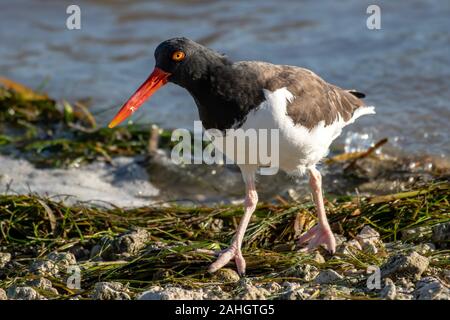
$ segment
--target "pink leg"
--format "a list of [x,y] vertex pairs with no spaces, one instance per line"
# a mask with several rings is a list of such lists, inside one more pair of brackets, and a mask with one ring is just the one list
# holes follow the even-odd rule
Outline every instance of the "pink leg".
[[334,253],[336,249],[336,243],[335,238],[330,228],[326,215],[323,198],[322,191],[322,181],[320,173],[316,168],[310,168],[309,171],[310,179],[309,181],[315,204],[318,218],[318,224],[312,228],[299,238],[299,244],[304,244],[302,243],[308,242],[308,250],[312,250],[320,245],[325,245],[328,250],[332,253]]
[[251,216],[255,209],[258,201],[258,196],[255,188],[254,173],[245,174],[243,174],[246,185],[246,193],[244,213],[232,242],[229,248],[221,252],[217,260],[209,266],[208,271],[212,273],[218,270],[227,264],[230,260],[234,258],[239,274],[244,276],[245,272],[246,264],[243,256],[241,250],[244,235],[250,220]]

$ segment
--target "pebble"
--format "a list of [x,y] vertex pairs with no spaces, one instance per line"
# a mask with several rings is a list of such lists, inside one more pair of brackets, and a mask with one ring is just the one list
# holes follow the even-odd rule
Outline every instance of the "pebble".
[[0,288],[0,300],[8,300],[6,293],[4,289]]
[[432,230],[432,240],[436,247],[442,249],[449,249],[450,247],[450,222],[445,222],[447,223],[441,223],[434,226]]
[[378,252],[378,247],[383,244],[380,240],[380,234],[370,226],[367,225],[363,227],[363,228],[360,232],[356,237],[356,239],[359,243],[362,249],[362,250],[375,254]]
[[430,227],[426,226],[422,226],[420,227],[413,228],[409,229],[406,229],[401,231],[401,237],[402,241],[412,241],[410,240],[417,241],[422,241],[426,238],[428,237],[431,232],[431,231]]
[[280,293],[279,299],[286,300],[305,300],[309,298],[310,294],[306,292],[306,288],[297,283],[286,282],[284,283],[283,284],[283,291],[281,295]]
[[313,255],[312,260],[319,264],[321,264],[325,263],[325,260],[323,256],[317,251],[315,251]]
[[305,281],[309,282],[315,279],[319,273],[319,269],[316,267],[312,265],[306,264],[304,264],[297,267],[294,276],[301,278]]
[[11,254],[6,252],[0,252],[0,268],[4,268],[5,267],[7,263],[11,261]]
[[56,277],[61,271],[65,272],[69,266],[76,264],[76,260],[74,255],[69,252],[57,253],[59,252],[53,252],[48,254],[46,258],[42,260],[37,260],[33,261],[29,268],[32,273],[39,275]]
[[140,250],[145,248],[150,238],[150,234],[146,229],[136,227],[128,231],[117,236],[116,238],[112,239],[106,237],[100,240],[100,242],[91,248],[90,257],[91,259],[95,258],[99,260],[103,259],[108,260],[117,260],[129,258],[139,253]]
[[397,292],[396,287],[396,286],[393,281],[389,278],[386,278],[384,281],[384,286],[380,293],[380,297],[387,300],[394,300],[396,297]]
[[32,288],[28,286],[12,286],[14,287],[10,287],[7,291],[7,295],[9,299],[16,300],[47,300],[46,298],[41,295],[35,290]]
[[319,284],[332,284],[337,282],[343,279],[343,276],[331,269],[327,269],[322,271],[321,271],[317,277],[315,278],[314,283]]
[[388,277],[394,280],[398,278],[412,278],[418,280],[424,271],[428,268],[429,262],[428,258],[422,256],[416,252],[414,251],[407,254],[398,254],[390,257],[386,263],[381,266],[381,275],[383,278]]
[[238,296],[237,298],[241,300],[266,300],[266,298],[270,295],[269,291],[261,287],[257,287],[249,283],[245,284],[242,291]]
[[27,282],[26,284],[29,286],[43,290],[48,292],[53,295],[58,295],[58,291],[54,288],[52,286],[52,282],[49,280],[43,277],[40,278],[28,281]]
[[264,284],[261,286],[269,292],[269,293],[273,294],[278,292],[282,289],[281,285],[276,282],[269,282]]
[[95,284],[94,290],[92,296],[93,299],[102,300],[129,300],[131,299],[128,288],[121,283],[117,282],[99,282]]
[[358,250],[362,250],[362,248],[360,244],[356,239],[352,239],[352,240],[345,242],[338,246],[336,252],[345,255],[351,254],[353,251]]
[[223,268],[214,273],[214,278],[218,279],[220,281],[225,282],[229,282],[234,283],[239,281],[241,279],[240,278],[239,274],[235,271],[231,269],[227,268]]
[[416,283],[416,288],[414,292],[414,298],[420,300],[450,300],[450,289],[446,286],[440,281],[436,278],[432,277],[425,277]]
[[141,294],[138,298],[138,300],[202,300],[205,298],[205,294],[202,289],[185,289],[180,287],[170,286],[163,288],[159,286],[153,286],[148,290]]

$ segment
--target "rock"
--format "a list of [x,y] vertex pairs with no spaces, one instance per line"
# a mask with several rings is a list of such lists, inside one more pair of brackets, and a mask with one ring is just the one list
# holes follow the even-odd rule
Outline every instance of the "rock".
[[26,284],[29,286],[43,290],[49,292],[49,293],[54,295],[58,295],[58,291],[54,288],[52,286],[52,282],[49,280],[43,277],[40,278],[28,281]]
[[369,242],[377,241],[380,239],[380,235],[378,232],[368,225],[365,225],[360,232],[356,237],[356,238],[360,243],[362,247],[366,242],[371,241]]
[[162,268],[155,271],[152,276],[152,281],[156,281],[168,279],[169,277],[173,276],[174,272],[173,271],[169,269]]
[[243,300],[266,300],[266,298],[270,295],[269,291],[261,287],[257,287],[249,283],[246,284],[245,283],[242,292],[239,294],[238,299]]
[[306,292],[305,287],[301,286],[300,284],[296,283],[285,282],[284,284],[283,282],[283,292],[279,297],[279,299],[286,300],[305,300],[309,298],[310,294]]
[[338,234],[334,234],[336,242],[336,247],[337,247],[345,243],[346,241],[347,243],[347,240],[345,236]]
[[282,289],[281,285],[276,282],[269,282],[264,284],[263,283],[262,287],[267,290],[271,294],[279,292]]
[[158,286],[154,286],[140,295],[137,300],[203,300],[205,295],[202,289],[192,289],[188,290],[180,287],[169,286],[164,288]]
[[324,288],[321,288],[320,293],[324,300],[341,300],[345,298],[346,296],[350,296],[352,291],[350,288],[343,286],[325,285]]
[[332,284],[337,282],[343,279],[343,276],[331,269],[326,269],[328,270],[321,271],[317,277],[315,278],[314,283],[319,284]]
[[121,283],[115,282],[99,282],[95,284],[94,291],[92,295],[92,299],[103,300],[131,300],[128,288]]
[[404,241],[415,241],[415,242],[419,241],[423,241],[428,238],[429,240],[429,236],[431,233],[431,228],[427,226],[421,226],[419,227],[407,229],[401,231],[401,240]]
[[204,299],[211,300],[224,300],[229,299],[231,298],[229,294],[228,293],[223,291],[219,286],[212,286],[203,289],[204,293]]
[[319,264],[321,264],[325,263],[325,260],[323,256],[317,251],[315,251],[313,255],[312,259]]
[[27,286],[13,286],[13,287],[8,288],[7,295],[9,299],[18,300],[46,300],[46,298],[41,295],[32,288]]
[[396,283],[398,293],[404,293],[408,294],[413,292],[414,288],[415,287],[413,282],[410,280],[406,278],[402,277],[403,278],[399,278]]
[[211,223],[210,228],[213,233],[219,233],[223,229],[224,221],[221,219],[215,218]]
[[107,238],[106,237],[100,240],[100,242],[91,249],[90,258],[99,258],[109,260],[117,260],[129,258],[139,253],[140,250],[146,247],[146,243],[150,240],[150,235],[145,229],[141,228],[132,228],[132,229],[120,235],[113,239]]
[[6,252],[0,252],[0,268],[4,268],[9,261],[10,263],[11,258],[11,254]]
[[8,300],[5,290],[4,291],[1,287],[0,290],[0,301],[3,300]]
[[450,270],[443,270],[443,276],[446,282],[449,283],[450,283]]
[[62,253],[56,252],[52,252],[48,254],[47,259],[57,264],[58,266],[67,268],[68,266],[75,265],[77,262],[75,257],[73,253],[67,252],[60,252]]
[[372,228],[370,226],[366,225],[355,238],[358,242],[362,250],[375,254],[378,252],[378,247],[382,245],[382,243],[380,239],[380,234]]
[[397,292],[396,287],[394,283],[391,279],[387,278],[385,280],[384,286],[380,293],[380,297],[383,299],[390,300],[394,300],[396,296]]
[[150,235],[145,229],[141,228],[134,228],[128,232],[121,235],[114,241],[114,245],[117,253],[125,254],[130,255],[134,255],[138,253],[140,249],[144,248],[146,246],[146,242],[150,240]]
[[426,255],[429,254],[435,250],[435,247],[433,243],[421,243],[414,247],[414,250],[418,252],[418,253],[422,255]]
[[69,252],[73,254],[77,261],[90,259],[89,258],[90,256],[90,250],[89,250],[84,247],[80,245],[75,245],[69,249]]
[[312,265],[306,264],[297,267],[294,276],[301,278],[305,281],[311,281],[315,279],[319,273],[319,272],[318,268]]
[[237,272],[231,269],[227,268],[221,268],[223,269],[219,269],[215,274],[214,272],[214,277],[223,282],[230,282],[234,283],[239,281],[240,279],[240,277]]
[[59,252],[53,252],[49,254],[44,260],[37,260],[33,261],[30,267],[30,270],[32,273],[44,276],[51,276],[56,277],[61,271],[66,272],[67,268],[72,265],[76,265],[76,260],[74,255],[69,252],[57,253]]
[[414,251],[408,254],[398,254],[390,257],[386,263],[381,266],[381,277],[383,278],[388,277],[394,280],[403,277],[408,278],[412,278],[418,280],[422,274],[427,268],[429,264],[429,260],[425,257],[418,254],[418,253]]
[[450,300],[450,289],[442,283],[437,279],[433,277],[425,277],[416,283],[416,288],[414,294],[415,299],[422,300]]
[[59,273],[59,269],[57,265],[52,261],[46,260],[36,260],[34,261],[33,261],[30,267],[30,272],[39,275],[56,277]]
[[347,255],[352,253],[353,251],[358,250],[362,250],[362,248],[359,242],[355,239],[348,241],[343,243],[338,246],[336,252],[342,254]]
[[432,240],[436,247],[442,249],[449,249],[450,247],[450,222],[445,222],[447,223],[441,223],[434,226],[432,232]]

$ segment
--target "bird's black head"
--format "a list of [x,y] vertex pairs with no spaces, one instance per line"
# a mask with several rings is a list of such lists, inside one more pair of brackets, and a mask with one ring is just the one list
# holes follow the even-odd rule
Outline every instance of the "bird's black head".
[[222,55],[191,40],[186,38],[172,38],[159,44],[155,51],[155,69],[149,77],[123,106],[113,120],[109,125],[110,128],[116,126],[137,110],[154,92],[169,81],[179,85],[189,90],[200,85],[201,80],[207,78],[210,72],[220,67],[231,63]]
[[227,59],[222,55],[189,39],[184,38],[173,38],[165,41],[158,45],[155,51],[155,66],[160,69],[170,74],[168,81],[175,83],[183,87],[188,88],[194,84],[198,80],[207,75],[210,70],[214,67],[229,63]]

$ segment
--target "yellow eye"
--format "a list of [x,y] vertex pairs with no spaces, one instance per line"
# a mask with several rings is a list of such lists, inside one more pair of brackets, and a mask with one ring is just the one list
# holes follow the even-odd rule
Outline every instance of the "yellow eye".
[[172,60],[177,61],[177,62],[183,60],[185,57],[185,53],[181,51],[175,51],[172,55]]

